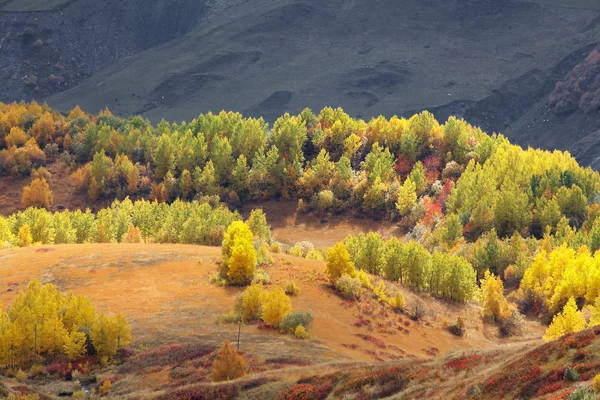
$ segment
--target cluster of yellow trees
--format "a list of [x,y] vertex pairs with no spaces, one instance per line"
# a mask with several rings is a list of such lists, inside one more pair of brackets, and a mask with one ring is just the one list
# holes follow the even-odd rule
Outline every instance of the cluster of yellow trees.
[[241,218],[239,214],[217,204],[219,202],[187,202],[177,201],[170,204],[140,200],[133,202],[128,198],[122,201],[115,200],[111,206],[94,213],[89,210],[51,212],[41,208],[30,208],[7,217],[0,216],[0,247],[27,246],[33,243],[50,244],[137,242],[178,243],[212,245],[216,246],[221,244],[225,230],[230,223]]
[[[579,331],[588,326],[594,326],[600,324],[600,253],[592,253],[587,246],[581,246],[577,251],[564,244],[551,251],[542,249],[525,272],[520,287],[522,294],[533,300],[535,305],[541,310],[547,310],[554,318],[544,337],[548,340],[557,338],[565,334]],[[590,315],[588,322],[580,307],[587,309]]]
[[53,284],[42,285],[38,280],[30,281],[26,292],[19,294],[5,312],[0,312],[0,364],[8,366],[26,366],[36,362],[40,363],[44,360],[54,360],[66,357],[70,360],[77,360],[86,355],[97,354],[105,362],[115,355],[120,347],[129,344],[132,338],[130,327],[122,314],[111,316],[97,312],[89,300],[83,296],[71,294],[62,295]]

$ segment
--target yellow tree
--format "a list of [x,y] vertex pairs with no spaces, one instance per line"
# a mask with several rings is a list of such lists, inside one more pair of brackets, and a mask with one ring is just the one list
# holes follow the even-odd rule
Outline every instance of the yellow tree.
[[578,309],[574,298],[571,297],[563,309],[561,313],[555,315],[543,338],[546,341],[551,341],[559,338],[566,334],[580,331],[585,328],[586,324],[585,318]]
[[244,321],[250,321],[261,317],[262,308],[261,301],[261,295],[263,291],[262,284],[252,284],[243,292],[242,297],[241,311],[241,315]]
[[70,332],[77,331],[81,328],[90,328],[95,320],[96,316],[96,311],[89,299],[82,295],[74,295],[70,293],[66,297],[62,317],[65,328]]
[[22,199],[22,204],[25,208],[29,207],[44,208],[49,210],[52,205],[53,200],[53,196],[47,181],[43,178],[37,178],[32,181],[30,185],[23,188]]
[[262,318],[265,323],[277,328],[280,326],[281,322],[286,315],[290,313],[291,309],[291,299],[285,294],[284,290],[278,287],[276,287],[268,291],[263,292],[261,296]]
[[58,354],[63,352],[64,350],[65,339],[68,335],[61,319],[56,314],[43,322],[38,329],[37,338],[39,352],[52,355],[53,359]]
[[18,245],[21,247],[26,247],[31,245],[33,240],[32,237],[30,229],[29,224],[25,224],[19,229],[18,236]]
[[116,316],[111,319],[112,330],[115,336],[117,349],[121,349],[121,346],[125,346],[131,343],[132,338],[130,325],[127,322],[126,317],[122,314],[118,313]]
[[106,361],[117,353],[117,347],[116,336],[111,319],[101,312],[91,327],[90,334],[91,341],[98,355]]
[[256,262],[256,252],[253,246],[253,235],[248,225],[241,221],[234,221],[228,228],[225,234],[222,247],[222,260],[219,268],[221,277],[227,279],[234,284],[246,284],[250,282],[254,273]]
[[486,271],[484,277],[480,282],[481,286],[479,293],[479,304],[484,308],[484,316],[497,320],[501,320],[510,316],[511,312],[508,303],[505,298],[503,292],[504,288],[502,280],[488,271]]
[[256,252],[251,241],[244,239],[238,239],[236,242],[232,250],[231,256],[229,260],[229,270],[227,274],[229,282],[235,285],[244,285],[250,283],[254,275],[257,259]]
[[588,325],[591,327],[595,326],[600,325],[600,297],[596,297],[595,301],[593,306],[590,306],[591,312],[590,320]]
[[76,360],[82,357],[86,352],[86,335],[82,332],[74,331],[64,337],[64,341],[63,350],[67,357],[72,361]]
[[213,363],[212,380],[216,382],[221,381],[225,381],[235,379],[245,375],[247,370],[247,366],[245,361],[230,344],[230,343],[227,339],[223,345]]
[[123,235],[122,240],[123,243],[144,243],[141,232],[140,228],[136,227],[132,224],[130,223],[129,227],[127,232]]
[[347,274],[353,278],[356,274],[356,269],[351,259],[351,257],[343,242],[339,242],[327,251],[326,264],[326,273],[331,280],[335,281],[340,278],[343,274]]
[[398,194],[398,199],[396,203],[396,207],[399,212],[401,216],[406,216],[414,205],[416,204],[417,199],[416,184],[408,177],[400,188]]

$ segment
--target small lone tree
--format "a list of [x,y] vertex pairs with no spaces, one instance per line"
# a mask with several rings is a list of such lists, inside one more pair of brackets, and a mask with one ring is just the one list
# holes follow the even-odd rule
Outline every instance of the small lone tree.
[[484,277],[481,281],[481,288],[479,294],[479,302],[484,310],[484,316],[491,318],[494,320],[499,321],[509,317],[511,313],[508,303],[503,295],[504,287],[502,280],[489,272],[490,271],[486,271]]
[[23,188],[22,200],[22,204],[25,208],[29,207],[44,208],[48,210],[51,208],[53,201],[53,196],[47,181],[43,178],[37,178],[32,181],[30,185]]
[[234,347],[230,346],[230,341],[226,340],[213,363],[212,380],[216,382],[235,379],[243,376],[246,374],[247,366],[245,361],[242,356],[238,354]]

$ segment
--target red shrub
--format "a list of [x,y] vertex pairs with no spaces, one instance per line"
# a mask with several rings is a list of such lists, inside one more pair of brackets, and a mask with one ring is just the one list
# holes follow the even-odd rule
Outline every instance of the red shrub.
[[384,342],[382,340],[372,336],[368,335],[361,334],[357,334],[355,335],[366,341],[372,343],[378,347],[383,348],[387,347],[386,346]]
[[423,220],[423,221],[425,225],[429,225],[432,221],[436,215],[438,218],[443,216],[441,204],[439,202],[435,202],[428,208],[425,216]]
[[400,153],[397,158],[396,164],[395,164],[394,168],[398,174],[399,174],[402,179],[405,179],[413,168],[413,163],[407,159],[403,157],[404,156]]
[[368,319],[362,316],[359,316],[359,319],[352,324],[357,327],[369,326],[371,325],[371,321]]
[[542,373],[542,371],[540,367],[533,367],[528,373],[520,378],[520,381],[524,382],[532,380],[538,378]]
[[308,384],[298,384],[282,391],[278,395],[278,400],[315,400],[315,395],[316,387],[312,385]]
[[569,113],[579,109],[587,113],[597,111],[600,107],[600,52],[597,50],[593,50],[584,61],[571,70],[567,76],[567,80],[558,82],[550,96],[549,101],[549,105],[558,113]]
[[541,388],[537,391],[535,395],[536,397],[545,395],[546,394],[555,392],[563,388],[566,382],[562,381],[558,381],[550,384]]
[[451,368],[455,370],[465,370],[474,368],[480,364],[484,361],[481,355],[472,355],[458,358],[450,361],[445,364],[446,368]]
[[220,386],[211,386],[201,385],[195,387],[183,389],[181,390],[172,392],[156,398],[156,400],[229,400],[234,398],[238,394],[239,390],[236,385]]
[[119,368],[119,373],[130,373],[142,369],[157,366],[163,366],[177,364],[186,361],[202,357],[213,352],[216,347],[204,345],[188,345],[184,346],[179,344],[172,344],[152,349],[146,352],[138,354],[137,357],[131,357]]

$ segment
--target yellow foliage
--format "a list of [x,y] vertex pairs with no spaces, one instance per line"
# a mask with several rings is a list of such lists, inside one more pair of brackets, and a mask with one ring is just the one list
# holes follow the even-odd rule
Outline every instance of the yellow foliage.
[[566,334],[580,331],[586,327],[586,321],[582,314],[578,309],[574,298],[571,297],[560,314],[555,315],[543,338],[546,341],[551,341],[559,338]]
[[296,281],[291,281],[286,284],[285,292],[287,295],[294,296],[298,295],[300,293],[300,289],[295,282]]
[[592,304],[600,294],[600,252],[592,255],[586,246],[582,246],[577,252],[564,245],[549,253],[542,251],[537,255],[532,263],[525,271],[521,284],[523,291],[532,298],[543,302],[552,312],[556,312],[572,297],[585,299],[586,304]]
[[261,317],[261,310],[262,305],[261,300],[261,294],[263,293],[263,289],[262,284],[252,284],[243,292],[242,297],[242,308],[241,313],[244,321],[250,321]]
[[600,392],[600,374],[598,374],[594,376],[594,377],[591,384],[592,388],[596,394],[599,394]]
[[227,279],[233,284],[246,284],[251,281],[255,270],[257,259],[256,252],[253,245],[254,237],[248,225],[241,221],[234,221],[228,228],[224,237],[222,249],[222,260],[220,266],[220,273],[222,277]]
[[226,381],[238,378],[243,376],[246,374],[247,366],[245,361],[230,344],[229,340],[226,340],[213,363],[212,376],[212,380],[216,382],[221,381]]
[[6,147],[9,148],[13,146],[17,146],[18,147],[23,145],[28,139],[28,138],[24,131],[18,127],[12,127],[9,135],[5,137],[6,143]]
[[99,392],[100,396],[104,396],[108,394],[110,391],[111,385],[111,381],[107,379],[101,384],[99,388]]
[[141,232],[140,228],[136,227],[135,228],[133,224],[130,224],[127,232],[123,235],[122,240],[123,243],[144,243]]
[[31,245],[33,240],[32,237],[29,225],[28,224],[24,224],[19,230],[18,235],[18,245],[21,247],[26,247]]
[[22,200],[22,204],[25,208],[29,207],[44,208],[49,210],[53,202],[53,196],[47,181],[43,178],[37,178],[32,181],[30,185],[23,187]]
[[294,336],[301,339],[308,338],[309,336],[302,324],[301,324],[297,326],[294,331]]
[[72,361],[76,360],[82,357],[86,352],[86,335],[82,332],[73,331],[72,333],[65,338],[64,351],[68,358]]
[[403,310],[405,306],[405,300],[403,295],[399,292],[397,292],[394,299],[394,307],[398,309],[399,310]]
[[415,205],[417,200],[416,185],[410,178],[407,178],[404,183],[400,188],[398,194],[398,199],[396,203],[396,207],[399,212],[401,216],[407,216],[411,208]]
[[361,284],[362,287],[368,289],[372,290],[374,288],[370,278],[368,274],[363,270],[359,270],[356,275],[356,277],[360,280]]
[[387,303],[388,299],[386,293],[386,288],[385,284],[382,280],[378,286],[379,287],[375,288],[374,293],[377,296],[377,300],[382,303]]
[[335,281],[340,278],[344,273],[352,277],[356,276],[356,269],[346,248],[343,242],[339,242],[327,251],[326,266],[326,273],[331,280]]
[[503,293],[504,287],[502,280],[489,272],[490,271],[486,271],[484,277],[481,281],[481,287],[479,293],[479,304],[484,308],[484,316],[489,317],[495,320],[501,320],[510,316],[511,311]]
[[290,313],[291,309],[291,300],[280,287],[276,287],[268,291],[263,292],[261,296],[262,316],[263,321],[273,327],[278,328],[286,315]]

